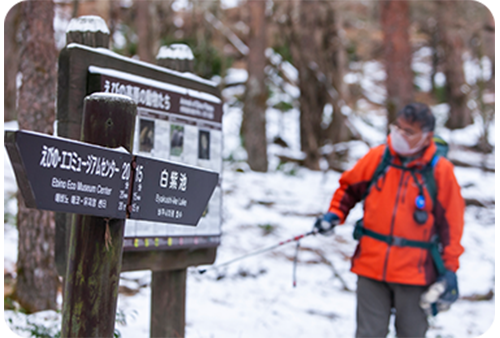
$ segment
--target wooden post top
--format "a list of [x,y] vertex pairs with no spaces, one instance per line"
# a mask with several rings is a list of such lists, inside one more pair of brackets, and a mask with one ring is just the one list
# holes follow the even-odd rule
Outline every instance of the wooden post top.
[[172,44],[168,46],[162,46],[159,50],[156,59],[157,65],[174,70],[181,72],[193,72],[194,68],[194,57],[191,49],[187,44]]
[[93,15],[89,15],[71,19],[71,20],[66,31],[66,36],[67,44],[76,43],[96,48],[98,47],[109,48],[109,42],[110,32],[106,23],[101,17]]

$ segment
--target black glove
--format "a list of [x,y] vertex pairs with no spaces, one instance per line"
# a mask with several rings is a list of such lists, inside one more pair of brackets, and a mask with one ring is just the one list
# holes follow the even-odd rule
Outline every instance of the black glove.
[[324,235],[332,231],[334,227],[340,223],[340,219],[339,218],[336,214],[329,212],[320,217],[318,217],[314,225],[314,229],[317,229],[317,232]]
[[451,306],[459,297],[458,287],[456,274],[450,270],[446,270],[444,274],[438,277],[437,281],[429,287],[429,288],[421,297],[420,305],[428,315],[432,315],[435,316],[439,312],[447,311]]

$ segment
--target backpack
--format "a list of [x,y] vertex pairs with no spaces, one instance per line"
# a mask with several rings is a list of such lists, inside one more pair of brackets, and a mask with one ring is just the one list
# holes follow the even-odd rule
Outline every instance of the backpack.
[[[421,169],[408,168],[392,164],[392,156],[388,147],[386,146],[382,159],[375,171],[370,181],[362,198],[363,201],[369,193],[371,186],[377,182],[379,177],[385,173],[389,166],[393,166],[405,170],[409,170],[412,174],[420,190],[420,195],[423,196],[423,188],[416,178],[413,172],[420,172],[422,177],[435,206],[437,195],[437,187],[434,176],[434,168],[440,157],[447,157],[449,148],[448,143],[438,136],[434,136],[433,139],[437,147],[437,149],[430,163]],[[364,235],[371,237],[384,242],[390,245],[415,247],[429,250],[432,256],[434,263],[439,275],[443,275],[446,270],[440,252],[440,243],[439,238],[436,234],[429,242],[408,240],[404,238],[387,235],[383,235],[363,227],[363,218],[356,222],[353,234],[354,239],[358,240]]]
[[433,141],[435,142],[437,149],[435,155],[441,156],[447,158],[448,156],[449,146],[447,142],[439,136],[435,135],[434,134]]

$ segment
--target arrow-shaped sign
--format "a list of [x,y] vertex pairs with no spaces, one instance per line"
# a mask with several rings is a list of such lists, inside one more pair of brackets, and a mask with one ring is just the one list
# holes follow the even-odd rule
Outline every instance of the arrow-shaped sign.
[[218,182],[218,173],[203,169],[155,159],[132,155],[126,152],[33,132],[21,131],[5,131],[5,145],[11,161],[19,188],[25,200],[26,206],[32,208],[113,218],[126,218],[195,226],[203,213]]

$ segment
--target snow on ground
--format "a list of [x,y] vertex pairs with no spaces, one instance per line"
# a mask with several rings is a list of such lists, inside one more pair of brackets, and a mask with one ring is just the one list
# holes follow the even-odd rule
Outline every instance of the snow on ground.
[[[355,300],[356,276],[349,272],[351,255],[357,243],[351,237],[353,223],[363,214],[359,204],[351,212],[345,225],[337,228],[333,236],[310,236],[301,241],[296,274],[297,286],[293,287],[293,260],[295,253],[295,244],[289,244],[270,252],[248,258],[222,268],[209,270],[202,276],[195,267],[188,268],[186,318],[186,337],[347,337],[355,335]],[[223,236],[215,264],[221,263],[311,230],[316,215],[326,210],[332,193],[338,186],[339,172],[315,172],[295,167],[282,168],[266,174],[251,172],[242,163],[245,154],[238,147],[237,129],[241,118],[241,109],[227,109],[224,119],[226,156],[234,162],[226,161],[223,176]],[[466,223],[462,242],[466,250],[461,259],[461,268],[457,271],[461,296],[483,295],[494,289],[495,258],[494,254],[495,218],[493,203],[495,199],[495,174],[472,168],[458,167],[455,172],[465,198],[479,198],[490,206],[485,208],[474,206],[467,207],[465,218]],[[463,299],[456,302],[450,311],[431,319],[431,328],[426,337],[476,337],[486,332],[494,320],[495,297],[486,301],[471,301]],[[116,326],[124,338],[149,337],[150,288],[146,285],[134,296],[120,295],[118,305],[120,322]],[[28,316],[6,310],[5,318],[20,336],[29,337],[26,328],[43,327],[56,332],[60,323],[60,315],[50,310]],[[4,267],[11,270],[16,260],[17,233],[11,221],[4,226]],[[12,197],[17,187],[4,150],[4,209],[12,214],[16,213],[16,203]],[[122,273],[122,284],[134,287],[134,278],[147,285],[152,277],[149,271]],[[270,110],[270,121],[282,119],[283,130],[296,130],[296,113],[290,112],[282,115]],[[455,140],[465,142],[478,136],[477,127],[454,132],[462,135]],[[293,135],[285,133],[290,144],[297,145]],[[9,129],[16,129],[15,123],[4,126]],[[372,127],[374,142],[381,139],[375,134]],[[392,329],[390,336],[395,337]],[[368,150],[362,147],[361,152]]]
[[[321,258],[309,249],[320,249],[325,257],[330,261],[351,290],[355,290],[356,277],[349,272],[349,257],[356,243],[351,238],[352,224],[362,214],[359,206],[351,214],[346,225],[338,228],[335,235],[331,237],[318,236],[302,240],[297,271],[297,288],[292,287],[292,261],[295,248],[293,244],[259,256],[252,257],[216,271],[212,270],[201,276],[194,267],[189,269],[187,296],[187,316],[186,337],[348,337],[354,335],[355,323],[355,292],[344,291],[342,283],[327,265],[319,263]],[[300,170],[296,176],[287,176],[280,173],[264,174],[225,171],[224,176],[225,206],[224,235],[216,263],[222,263],[259,248],[266,247],[310,230],[314,219],[309,214],[323,212],[332,192],[337,186],[338,173],[329,172],[325,174]],[[458,274],[461,295],[485,294],[494,288],[494,217],[492,209],[468,207],[466,217],[466,224],[463,243],[466,251],[461,260],[462,267]],[[444,313],[433,319],[428,337],[475,337],[487,331],[494,318],[494,300],[481,302],[459,300],[448,313]],[[276,229],[265,237],[259,225],[271,225]],[[146,300],[150,292],[145,288],[142,293]],[[125,328],[122,332],[128,337],[134,337]],[[136,330],[138,325],[128,322],[131,329]],[[142,319],[147,323],[147,311]],[[276,203],[269,207],[270,200]],[[143,324],[143,331],[148,326]]]
[[[188,268],[186,316],[186,338],[208,337],[353,337],[355,329],[355,300],[356,276],[350,272],[350,258],[357,244],[352,238],[353,223],[363,215],[359,204],[350,213],[345,225],[338,227],[332,236],[310,236],[301,241],[296,274],[297,286],[293,287],[293,262],[296,246],[292,243],[266,253],[254,256],[219,269],[212,269],[201,275],[195,267]],[[317,215],[326,211],[332,194],[338,186],[339,173],[331,171],[314,172],[289,164],[279,166],[277,154],[285,154],[292,158],[301,158],[299,134],[299,110],[295,107],[284,113],[271,107],[267,111],[267,134],[270,172],[266,174],[251,172],[245,162],[246,156],[239,135],[242,116],[241,103],[237,100],[244,92],[247,75],[245,70],[230,69],[224,82],[232,85],[223,90],[224,108],[223,128],[224,132],[223,212],[222,239],[215,264],[220,264],[254,251],[310,231]],[[475,168],[456,167],[455,172],[464,197],[480,201],[486,207],[468,206],[465,215],[465,225],[462,243],[466,250],[460,259],[461,267],[457,272],[461,296],[468,297],[482,296],[495,289],[495,174]],[[431,319],[427,338],[448,337],[477,337],[488,330],[494,319],[495,302],[494,298],[483,301],[458,300],[449,311]],[[147,271],[122,273],[121,284],[139,290],[134,296],[119,295],[117,327],[123,338],[149,337],[151,272]],[[349,121],[361,134],[363,141],[354,141],[334,146],[349,148],[349,160],[346,165],[351,166],[372,147],[385,141],[385,112],[374,109],[364,100],[359,100],[355,112],[347,108],[343,110]],[[474,145],[481,135],[482,123],[478,118],[473,125],[452,132],[443,127],[449,108],[445,103],[432,108],[437,118],[437,133],[450,143],[450,157],[470,164],[481,164],[490,169],[495,167],[494,154],[484,155],[465,150],[463,146]],[[14,225],[17,206],[15,195],[17,188],[10,164],[4,150],[4,268],[14,274],[17,255],[17,232]],[[350,83],[358,82],[372,102],[384,102],[385,91],[378,84],[386,77],[379,62],[353,63],[344,80]],[[46,330],[52,337],[60,328],[60,313],[46,311],[28,316],[7,310],[4,317],[11,328],[20,336],[29,337],[29,330]],[[270,75],[274,92],[268,103],[270,107],[282,100],[289,103],[298,96],[296,87]],[[413,63],[419,87],[427,87],[425,61],[429,52],[423,48],[415,56]],[[278,135],[290,146],[286,150],[271,142]],[[489,129],[490,144],[495,144],[494,122]],[[295,70],[291,64],[282,63],[291,75]],[[17,123],[4,124],[4,129],[17,129]],[[395,335],[392,328],[390,338]]]

